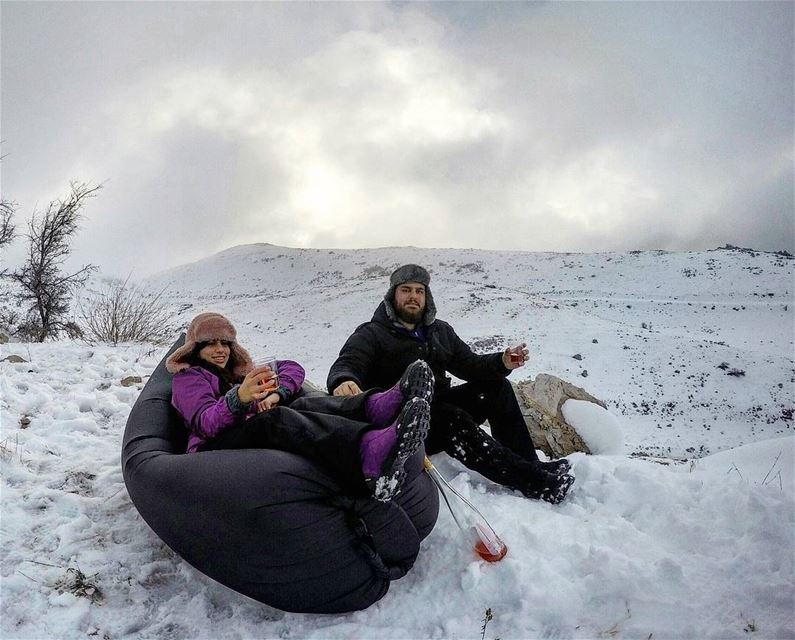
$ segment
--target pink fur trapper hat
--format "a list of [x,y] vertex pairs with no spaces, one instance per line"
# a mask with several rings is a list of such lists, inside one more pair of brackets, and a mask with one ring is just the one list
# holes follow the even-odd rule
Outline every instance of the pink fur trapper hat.
[[173,374],[192,366],[186,361],[198,343],[216,340],[223,340],[231,343],[231,352],[234,356],[236,363],[232,372],[238,375],[244,375],[253,368],[253,363],[249,353],[236,342],[236,330],[230,321],[221,314],[212,312],[206,312],[198,315],[192,320],[187,330],[185,344],[170,355],[166,362],[166,369]]

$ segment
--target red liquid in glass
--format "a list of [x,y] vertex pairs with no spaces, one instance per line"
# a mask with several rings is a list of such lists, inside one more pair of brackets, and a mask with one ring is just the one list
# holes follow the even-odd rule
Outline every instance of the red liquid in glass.
[[511,362],[515,363],[519,363],[524,361],[524,357],[523,354],[512,353],[511,352],[510,357]]
[[503,544],[498,554],[491,553],[483,542],[479,540],[475,545],[474,549],[480,557],[488,562],[496,562],[502,559],[507,553],[507,546]]
[[278,375],[272,373],[272,377],[262,379],[259,383],[259,385],[262,389],[262,391],[266,391],[271,390],[275,391],[278,387]]

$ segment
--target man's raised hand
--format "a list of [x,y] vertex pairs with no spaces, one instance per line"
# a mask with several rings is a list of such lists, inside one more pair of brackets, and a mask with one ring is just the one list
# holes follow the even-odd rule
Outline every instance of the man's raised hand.
[[520,345],[513,347],[506,348],[502,355],[502,362],[507,369],[512,370],[524,366],[524,363],[529,359],[529,352],[526,347],[526,343],[521,343]]

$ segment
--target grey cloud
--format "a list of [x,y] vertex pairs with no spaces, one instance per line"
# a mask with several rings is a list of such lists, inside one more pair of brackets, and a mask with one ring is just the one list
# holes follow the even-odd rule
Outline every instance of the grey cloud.
[[[793,174],[792,3],[433,3],[429,4],[179,3],[3,4],[3,124],[9,158],[2,165],[5,190],[26,203],[58,189],[78,171],[111,181],[99,200],[114,231],[85,228],[85,247],[118,262],[104,246],[123,236],[137,249],[130,257],[159,267],[199,257],[233,243],[262,241],[305,246],[417,245],[558,250],[707,248],[725,241],[768,249],[793,248],[792,210]],[[180,228],[200,229],[217,222],[216,233],[167,249]],[[73,38],[52,38],[55,26]],[[59,101],[46,100],[56,87]]]
[[[258,216],[270,212],[269,202],[277,202],[282,188],[277,165],[267,166],[263,158],[258,156],[255,171],[249,161],[252,152],[238,141],[222,139],[208,131],[189,127],[179,127],[159,141],[163,149],[150,149],[155,161],[142,165],[129,164],[118,168],[115,175],[93,205],[81,235],[81,241],[95,246],[91,259],[102,264],[105,271],[122,275],[133,270],[138,275],[152,272],[152,265],[164,265],[176,256],[185,261],[198,259],[241,241],[235,233],[240,227],[250,229],[249,238],[242,241],[254,242],[258,228],[282,224],[281,220]],[[264,194],[269,200],[262,201],[257,194]]]

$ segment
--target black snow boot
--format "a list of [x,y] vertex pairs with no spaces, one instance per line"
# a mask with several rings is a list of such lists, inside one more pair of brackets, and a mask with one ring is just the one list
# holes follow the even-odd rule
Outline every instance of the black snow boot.
[[548,461],[540,461],[541,468],[555,476],[563,476],[569,473],[571,466],[569,461],[564,458]]
[[551,473],[543,472],[545,476],[541,478],[536,477],[533,481],[524,488],[520,489],[525,496],[530,498],[543,500],[553,504],[558,504],[563,500],[574,482],[575,478],[570,474],[556,475]]

